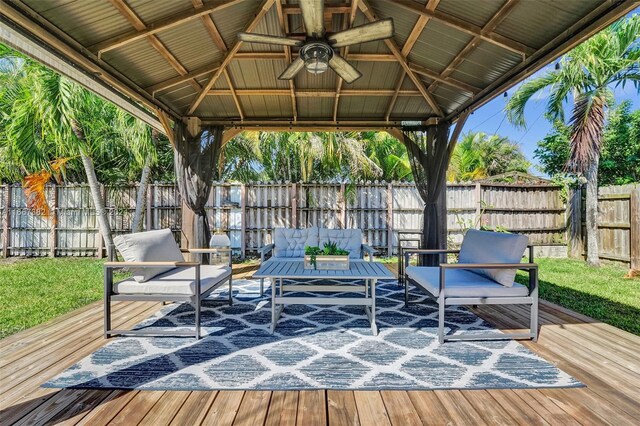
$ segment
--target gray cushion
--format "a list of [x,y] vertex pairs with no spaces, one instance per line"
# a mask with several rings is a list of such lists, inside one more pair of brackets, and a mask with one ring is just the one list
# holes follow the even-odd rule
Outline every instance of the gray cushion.
[[318,246],[318,228],[313,227],[311,228],[301,229],[279,228],[275,228],[273,241],[274,243],[273,256],[279,258],[289,258],[296,257],[300,258],[304,257],[304,250],[306,246]]
[[359,229],[335,229],[319,228],[319,247],[323,248],[324,244],[330,241],[337,243],[338,247],[343,249],[349,251],[349,259],[361,259],[362,257],[361,251],[362,241],[362,231]]
[[[195,295],[195,268],[191,267],[178,267],[155,277],[153,280],[146,282],[137,282],[136,280],[129,278],[114,284],[113,291],[118,294],[148,294],[171,295],[186,295],[190,296]],[[231,273],[231,268],[227,266],[211,265],[201,265],[201,293],[204,293],[229,277]]]
[[[117,236],[114,240],[114,244],[123,257],[125,261],[131,262],[162,261],[183,262],[184,259],[170,229],[156,230]],[[129,268],[133,275],[134,280],[138,282],[145,282],[158,275],[173,269],[173,267],[153,267],[151,268]]]
[[[516,283],[512,283],[512,286],[504,286],[483,275],[477,274],[467,270],[454,269],[446,271],[445,277],[445,297],[515,297],[528,296],[529,291],[526,286]],[[406,268],[406,275],[415,281],[428,292],[435,296],[439,296],[439,267],[423,267],[411,266]]]
[[[487,231],[483,231],[471,229],[465,234],[461,248],[459,258],[459,263],[520,263],[528,244],[528,237],[520,234],[512,234]],[[514,281],[517,269],[479,269],[474,272],[484,275],[505,286],[512,286]]]

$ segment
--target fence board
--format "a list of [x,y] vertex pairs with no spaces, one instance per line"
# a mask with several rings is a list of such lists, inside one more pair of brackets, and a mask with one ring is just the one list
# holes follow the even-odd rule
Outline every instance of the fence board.
[[[206,205],[207,214],[212,229],[220,229],[228,233],[232,246],[239,255],[254,254],[260,247],[271,242],[273,229],[277,227],[300,227],[357,228],[362,229],[365,242],[382,254],[397,252],[399,231],[421,232],[423,203],[413,183],[362,182],[351,184],[325,183],[297,183],[271,182],[242,185],[238,183],[215,183]],[[464,229],[481,225],[500,226],[528,234],[534,243],[551,246],[565,242],[565,210],[558,187],[541,185],[521,186],[471,183],[448,185],[447,193],[449,238],[454,243],[460,243]],[[58,256],[96,256],[101,243],[95,213],[88,188],[85,184],[57,185],[57,221],[54,253]],[[26,210],[22,188],[17,185],[0,187],[0,215],[8,217],[9,245],[6,252],[10,256],[43,256],[49,254],[50,222]],[[147,188],[144,229],[168,228],[173,231],[176,241],[180,241],[181,223],[181,201],[179,192],[174,184],[154,183]],[[105,188],[107,213],[115,235],[131,232],[138,185]],[[616,209],[612,220],[623,222],[624,218]],[[622,236],[602,237],[617,243]],[[11,194],[10,207],[7,211],[7,188]],[[629,201],[609,200],[612,205]]]

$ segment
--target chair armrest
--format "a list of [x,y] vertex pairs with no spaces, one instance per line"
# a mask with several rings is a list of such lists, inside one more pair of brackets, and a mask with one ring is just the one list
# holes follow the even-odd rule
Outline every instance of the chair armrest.
[[261,263],[265,261],[265,256],[274,249],[275,245],[276,244],[269,244],[267,245],[262,247],[257,251],[260,253],[261,259]]
[[233,250],[230,248],[193,248],[191,249],[187,249],[186,252],[189,253],[199,254],[214,253],[221,253],[219,252],[226,253],[230,252]]
[[430,255],[439,254],[455,254],[461,251],[458,249],[419,249],[405,248],[399,247],[399,251],[404,257],[404,261],[405,269],[409,264],[409,259],[412,254],[432,254]]
[[511,269],[532,270],[538,270],[538,265],[534,263],[456,263],[454,264],[440,264],[439,266],[444,269]]
[[142,268],[155,267],[164,267],[168,266],[177,267],[196,267],[201,265],[196,262],[153,261],[143,262],[128,262],[107,262],[103,265],[106,269],[110,269],[132,267]]
[[375,252],[375,250],[370,246],[366,244],[362,244],[361,247],[361,249],[363,253],[363,259],[364,257],[364,253],[368,254],[369,258],[369,261],[373,261],[373,256]]

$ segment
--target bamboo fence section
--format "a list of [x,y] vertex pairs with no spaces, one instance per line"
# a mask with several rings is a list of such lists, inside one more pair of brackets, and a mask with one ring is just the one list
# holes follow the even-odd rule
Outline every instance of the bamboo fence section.
[[[241,256],[255,254],[260,247],[271,242],[272,230],[277,227],[299,227],[358,228],[363,231],[364,240],[382,255],[393,255],[397,252],[398,232],[420,234],[423,204],[414,185],[410,183],[365,182],[354,184],[324,183],[272,183],[215,183],[207,204],[210,226],[228,232],[234,251]],[[543,254],[566,255],[566,212],[559,187],[550,185],[512,185],[493,183],[448,184],[447,194],[449,238],[454,243],[460,243],[464,229],[485,225],[528,234],[532,243],[540,246]],[[101,256],[104,250],[88,188],[85,184],[48,185],[48,199],[56,220],[43,218],[27,209],[21,185],[0,185],[0,215],[2,219],[0,231],[0,253],[5,256]],[[179,242],[181,229],[181,200],[175,184],[148,184],[143,229],[171,228]],[[114,235],[131,232],[131,223],[135,209],[137,185],[103,188],[109,218]]]

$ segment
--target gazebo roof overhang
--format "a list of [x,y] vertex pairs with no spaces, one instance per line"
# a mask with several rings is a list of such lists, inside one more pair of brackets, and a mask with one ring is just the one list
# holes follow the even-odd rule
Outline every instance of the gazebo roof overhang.
[[242,31],[294,37],[303,35],[303,25],[297,0],[125,0],[3,0],[0,4],[0,41],[28,54],[110,100],[159,129],[169,129],[169,120],[183,120],[195,116],[201,123],[220,124],[234,130],[230,135],[244,129],[329,131],[353,129],[398,129],[404,121],[427,122],[442,118],[453,121],[461,114],[477,108],[638,6],[636,1],[586,0],[566,0],[561,2],[506,0],[465,1],[457,0],[326,0],[324,19],[327,31],[334,32],[381,18],[393,17],[395,27],[394,38],[345,48],[341,52],[364,76],[349,86],[331,71],[316,76],[302,71],[290,82],[278,80],[279,73],[299,54],[295,48],[241,43],[236,34]]

